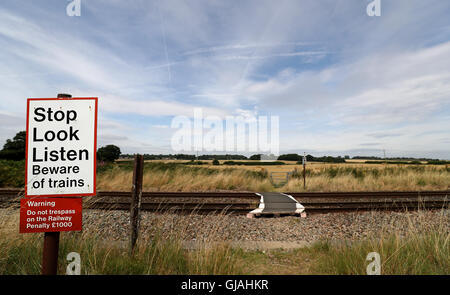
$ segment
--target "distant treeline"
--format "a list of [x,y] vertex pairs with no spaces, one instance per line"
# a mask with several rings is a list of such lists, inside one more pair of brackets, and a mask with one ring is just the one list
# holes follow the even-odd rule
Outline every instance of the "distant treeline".
[[[200,155],[198,156],[190,154],[161,154],[157,155],[151,154],[143,154],[144,160],[171,160],[169,159],[178,160],[227,160],[225,161],[234,160],[261,160],[261,154],[258,154],[247,157],[243,155],[230,154],[222,155]],[[345,162],[345,159],[349,159],[348,155],[344,158],[339,156],[339,157],[326,156],[322,157],[315,157],[311,155],[306,155],[307,161],[322,162],[342,163]],[[302,156],[295,154],[286,154],[278,156],[277,161],[302,161]],[[123,159],[132,159],[135,155],[126,154],[122,154],[121,157]]]
[[[339,156],[337,157],[327,156],[319,157],[315,157],[311,155],[307,154],[309,155],[306,155],[306,160],[309,162],[316,162],[337,163],[345,163],[345,159],[349,159],[349,157],[348,156],[344,157]],[[290,161],[294,161],[301,162],[303,157],[303,156],[296,154],[283,154],[285,155],[280,155],[277,160]]]
[[[249,159],[246,156],[242,155],[234,155],[230,154],[222,155],[200,155],[197,157],[196,155],[188,154],[161,154],[157,155],[149,154],[143,154],[144,160],[163,160],[167,159],[186,160],[241,160],[245,160]],[[127,154],[123,154],[122,153],[121,158],[128,158],[130,159],[134,157],[134,155]]]
[[370,164],[382,164],[386,163],[393,164],[414,164],[418,165],[423,163],[422,162],[417,160],[409,161],[398,161],[394,160],[384,161],[378,161],[368,160],[370,161],[366,161],[363,163]]
[[258,166],[263,165],[283,165],[286,163],[277,161],[269,162],[263,162],[265,161],[257,162],[242,162],[230,161],[226,161],[222,164],[225,165],[243,165],[247,166],[258,165]]
[[353,159],[368,160],[379,160],[402,161],[434,161],[439,159],[424,158],[420,158],[404,157],[387,157],[387,158],[372,156],[355,156],[351,158]]
[[[181,154],[161,154],[157,155],[153,154],[144,154],[143,156],[144,160],[163,160],[168,159],[187,160],[195,160],[196,156],[195,155]],[[134,158],[134,154],[122,154],[119,158],[126,159],[130,159]]]
[[440,160],[431,160],[427,161],[428,164],[439,165],[446,165],[450,164],[450,161]]
[[[386,163],[391,164],[413,164],[418,165],[423,164],[422,161],[417,160],[407,161],[397,161],[393,160],[385,161],[375,161],[369,160],[371,161],[366,161],[363,163],[370,164],[382,164]],[[426,164],[433,165],[449,165],[450,163],[450,161],[440,160],[429,160],[424,162],[426,162]]]
[[228,155],[202,155],[198,156],[198,159],[201,160],[245,160],[249,159],[245,156],[243,155],[230,155],[226,154]]

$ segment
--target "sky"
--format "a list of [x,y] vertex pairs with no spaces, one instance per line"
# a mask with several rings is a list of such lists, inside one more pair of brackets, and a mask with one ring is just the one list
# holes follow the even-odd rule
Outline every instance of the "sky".
[[354,155],[420,157],[450,159],[450,1],[434,0],[381,0],[381,16],[370,16],[365,12],[370,0],[328,0],[232,1],[162,0],[156,1],[80,0],[81,16],[69,16],[65,11],[71,0],[1,0],[0,5],[0,145],[21,130],[26,130],[26,98],[55,97],[57,93],[69,93],[76,97],[99,97],[98,145],[116,144],[125,153],[174,153],[170,141],[176,131],[170,124],[176,115],[192,118],[195,108],[202,108],[204,115],[227,116],[279,116],[279,148],[281,153],[309,153],[315,155]]

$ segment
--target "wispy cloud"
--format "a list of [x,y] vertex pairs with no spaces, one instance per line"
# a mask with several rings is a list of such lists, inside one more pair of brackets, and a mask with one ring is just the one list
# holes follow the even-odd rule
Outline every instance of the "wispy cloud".
[[210,54],[211,53],[220,53],[224,51],[238,51],[250,49],[261,48],[279,48],[283,49],[285,47],[291,47],[306,46],[317,45],[311,42],[284,42],[282,43],[252,43],[232,44],[228,45],[207,47],[199,48],[193,50],[189,50],[181,53],[180,55],[184,56],[197,55],[206,53]]
[[243,60],[254,59],[254,60],[271,58],[282,57],[293,57],[316,56],[323,57],[328,54],[327,52],[317,51],[300,51],[302,52],[297,52],[279,53],[264,55],[219,55],[214,58],[226,60],[236,60],[240,59]]
[[212,115],[224,117],[228,114],[225,110],[198,105],[194,105],[185,103],[181,103],[174,101],[165,101],[153,99],[143,100],[126,99],[126,98],[104,94],[99,104],[104,111],[117,114],[138,114],[142,116],[156,117],[171,116],[177,116],[182,115],[192,117],[194,113],[194,108],[202,108],[204,115]]

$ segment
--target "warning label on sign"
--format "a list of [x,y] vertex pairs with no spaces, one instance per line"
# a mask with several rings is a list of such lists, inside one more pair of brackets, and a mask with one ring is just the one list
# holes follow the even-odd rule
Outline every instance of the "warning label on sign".
[[52,232],[71,231],[82,231],[82,198],[21,198],[20,221],[20,233]]

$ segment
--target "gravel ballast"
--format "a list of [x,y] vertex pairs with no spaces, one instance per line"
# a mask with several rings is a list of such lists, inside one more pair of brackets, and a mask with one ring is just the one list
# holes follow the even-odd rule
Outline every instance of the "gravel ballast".
[[[150,238],[155,235],[160,235],[165,238],[176,237],[186,241],[221,241],[246,242],[255,241],[274,242],[278,241],[289,242],[312,242],[320,240],[356,240],[376,237],[382,233],[385,234],[394,233],[402,236],[412,229],[426,229],[438,226],[448,232],[450,228],[450,210],[442,210],[438,211],[406,212],[371,212],[349,213],[335,213],[310,215],[306,218],[291,216],[272,218],[265,217],[250,219],[240,215],[200,215],[196,214],[186,215],[167,213],[141,212],[141,218],[140,237],[145,238]],[[103,239],[119,241],[127,241],[129,237],[129,212],[125,211],[83,210],[83,231],[93,233]]]

